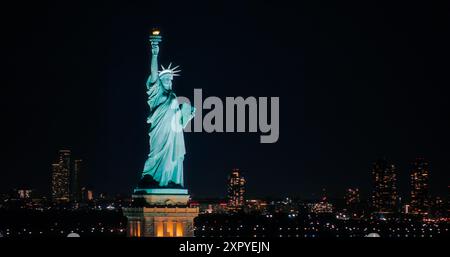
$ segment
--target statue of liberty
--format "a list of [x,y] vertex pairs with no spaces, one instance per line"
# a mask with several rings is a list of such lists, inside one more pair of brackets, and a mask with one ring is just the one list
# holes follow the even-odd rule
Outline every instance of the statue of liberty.
[[150,143],[150,151],[147,159],[145,163],[139,188],[184,188],[183,175],[183,164],[184,156],[186,152],[183,133],[183,129],[187,124],[195,115],[195,108],[186,103],[180,105],[174,92],[172,87],[172,83],[174,76],[178,76],[178,66],[174,67],[170,64],[166,69],[161,65],[162,70],[158,71],[158,65],[159,43],[162,39],[158,31],[153,31],[150,37],[151,47],[151,72],[146,84],[150,111],[147,121],[150,125],[149,131]]

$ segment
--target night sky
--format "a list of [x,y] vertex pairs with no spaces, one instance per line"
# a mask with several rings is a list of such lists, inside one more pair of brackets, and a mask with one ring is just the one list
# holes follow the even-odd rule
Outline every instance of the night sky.
[[164,37],[160,50],[160,64],[172,62],[181,66],[182,74],[173,81],[177,95],[192,97],[194,88],[202,88],[204,97],[255,96],[280,97],[280,138],[276,144],[259,144],[259,133],[185,133],[187,155],[184,163],[186,184],[194,197],[221,197],[225,195],[227,174],[236,166],[246,173],[249,196],[300,196],[306,198],[315,197],[325,187],[330,195],[341,196],[347,187],[360,187],[366,197],[371,189],[370,169],[373,161],[383,156],[398,166],[400,192],[406,196],[409,189],[409,176],[412,161],[417,157],[424,157],[431,162],[431,185],[433,194],[447,195],[447,187],[450,183],[449,18],[449,7],[409,3],[397,4],[326,3],[318,1],[295,5],[280,1],[198,2],[192,1],[159,3],[151,1],[129,3],[108,1],[96,3],[40,2],[3,7],[1,20],[2,44],[1,144],[0,191],[24,185],[44,191],[49,189],[51,164],[60,148],[71,148],[74,156],[85,160],[87,182],[97,192],[130,193],[138,181],[148,150],[146,89],[145,82],[149,73],[150,51],[148,36],[152,27],[160,27]]

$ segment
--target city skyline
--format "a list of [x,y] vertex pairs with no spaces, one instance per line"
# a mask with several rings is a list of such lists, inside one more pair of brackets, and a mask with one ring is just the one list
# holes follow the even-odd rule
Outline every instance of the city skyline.
[[[338,194],[326,194],[326,186],[322,187],[320,191],[316,192],[310,197],[298,194],[268,195],[253,194],[248,195],[246,188],[246,180],[242,170],[238,168],[232,168],[223,182],[224,195],[194,195],[194,200],[205,199],[223,199],[236,210],[242,209],[244,199],[282,199],[286,197],[292,197],[305,200],[323,200],[328,198],[336,200],[341,199],[347,203],[356,199],[359,205],[361,200],[365,201],[367,206],[376,212],[400,212],[407,205],[410,213],[425,214],[433,201],[437,199],[450,200],[450,186],[445,187],[447,191],[440,195],[430,193],[429,179],[430,175],[429,161],[418,156],[411,164],[409,185],[403,194],[399,194],[397,177],[398,173],[396,166],[385,158],[379,158],[372,163],[372,167],[367,174],[372,181],[370,188],[352,187],[343,187]],[[63,149],[58,151],[57,158],[52,162],[50,171],[51,175],[46,190],[37,190],[40,197],[47,197],[54,202],[78,202],[85,198],[93,199],[94,194],[102,199],[105,195],[112,199],[116,196],[123,197],[131,193],[111,192],[95,190],[96,186],[84,178],[87,174],[83,174],[83,179],[80,178],[80,171],[83,160],[77,158],[73,159],[71,149]],[[28,184],[9,188],[0,192],[7,193],[12,190],[29,191],[36,195],[36,188]],[[55,188],[55,182],[59,188]]]
[[[80,159],[74,159],[71,150],[59,150],[56,159],[52,165],[51,193],[49,197],[37,194],[31,189],[19,188],[4,194],[0,194],[0,216],[7,221],[0,224],[0,237],[15,238],[78,237],[212,237],[227,238],[231,237],[258,238],[265,237],[320,238],[341,237],[345,238],[362,237],[409,238],[444,238],[448,236],[449,228],[450,197],[430,196],[428,190],[429,162],[420,157],[415,160],[411,172],[411,200],[402,200],[397,191],[396,166],[385,159],[379,159],[374,162],[370,173],[373,183],[373,193],[367,200],[361,197],[359,188],[346,188],[344,198],[340,199],[330,195],[324,187],[318,199],[301,199],[293,197],[263,198],[246,196],[247,180],[243,171],[236,168],[230,170],[226,181],[227,195],[219,199],[205,197],[201,198],[172,194],[168,202],[166,196],[159,194],[150,195],[138,188],[133,195],[108,195],[104,193],[95,194],[81,185],[86,182],[77,177],[82,174]],[[152,190],[175,190],[164,188],[156,188]]]

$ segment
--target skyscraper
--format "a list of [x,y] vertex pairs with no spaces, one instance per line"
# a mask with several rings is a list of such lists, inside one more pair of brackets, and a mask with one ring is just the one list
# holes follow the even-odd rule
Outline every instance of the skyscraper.
[[347,208],[349,208],[354,205],[356,205],[360,203],[360,196],[359,189],[357,188],[348,188],[345,195],[345,200]]
[[347,210],[351,211],[355,211],[360,204],[360,193],[358,188],[348,188],[345,195],[345,202]]
[[78,159],[74,161],[73,168],[71,174],[71,193],[70,191],[71,197],[71,201],[80,202],[81,198],[81,184],[80,186],[81,180],[81,179],[82,160]]
[[227,194],[228,202],[228,210],[233,212],[241,210],[244,206],[245,202],[245,196],[244,198],[245,190],[245,179],[243,176],[242,172],[238,169],[233,169],[231,173],[228,178],[228,196]]
[[429,163],[422,158],[417,158],[413,163],[413,169],[411,175],[411,212],[417,214],[427,214],[429,207]]
[[332,213],[334,208],[332,204],[328,201],[328,198],[327,193],[325,188],[322,188],[322,192],[321,194],[320,201],[310,205],[310,211],[314,213]]
[[51,190],[52,196],[51,194],[53,202],[68,202],[70,198],[70,168],[71,150],[59,150],[59,157],[57,161],[52,164],[52,186]]
[[372,203],[373,211],[379,213],[389,213],[397,211],[397,203],[398,197],[396,185],[396,181],[397,179],[395,166],[384,159],[380,159],[373,164],[372,173],[373,184],[373,188]]

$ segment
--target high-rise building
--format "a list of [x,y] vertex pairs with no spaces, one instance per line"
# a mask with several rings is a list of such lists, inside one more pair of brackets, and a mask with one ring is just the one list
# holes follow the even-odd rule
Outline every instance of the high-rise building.
[[310,204],[310,212],[318,214],[321,213],[332,213],[334,209],[333,204],[331,204],[328,200],[327,192],[325,188],[322,188],[321,196],[320,197],[320,201]]
[[356,208],[360,203],[360,193],[358,188],[349,188],[346,190],[345,199],[346,207],[348,210],[352,210]]
[[70,197],[70,164],[71,154],[70,150],[59,150],[59,156],[58,161],[52,164],[52,186],[51,190],[52,196],[52,200],[56,202],[65,202],[69,201]]
[[82,160],[78,159],[74,161],[73,168],[71,174],[71,188],[70,192],[71,196],[71,201],[79,202],[81,199],[81,184],[80,186],[81,180],[82,164]]
[[426,214],[428,211],[430,206],[429,205],[429,163],[422,158],[417,158],[413,164],[413,169],[411,175],[411,212],[417,214]]
[[242,210],[244,206],[245,202],[245,179],[243,176],[242,172],[238,169],[233,169],[231,173],[228,178],[228,193],[227,197],[228,201],[228,210],[233,212],[236,211]]
[[71,150],[60,150],[58,154],[58,158],[52,165],[52,174],[51,195],[54,202],[65,202],[69,201],[74,202],[81,202],[81,179],[82,165],[83,163],[81,159],[79,159],[72,161]]
[[373,185],[373,189],[372,202],[373,211],[379,213],[391,213],[397,211],[397,205],[398,197],[396,185],[396,170],[395,166],[384,159],[380,159],[373,164],[372,173]]

